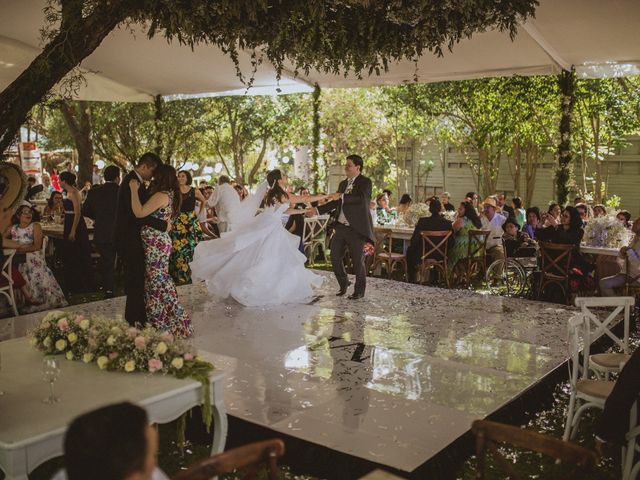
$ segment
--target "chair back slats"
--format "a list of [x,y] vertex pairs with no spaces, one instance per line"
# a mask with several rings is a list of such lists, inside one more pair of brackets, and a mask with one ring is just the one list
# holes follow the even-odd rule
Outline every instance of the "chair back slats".
[[[625,354],[629,354],[629,345],[630,313],[635,301],[634,297],[577,297],[575,300],[575,305],[580,308],[585,318],[585,326],[586,336],[585,341],[590,343],[603,335],[608,336],[620,349]],[[623,323],[623,337],[621,338],[615,334],[612,330],[621,320]],[[608,309],[606,317],[603,319],[597,310]]]
[[573,245],[561,244],[557,244],[546,242],[539,242],[542,265],[541,263],[542,272],[545,273],[568,278],[572,262],[572,258],[575,247]]
[[447,231],[421,231],[420,234],[422,238],[422,252],[421,259],[425,260],[438,255],[442,258],[446,259],[448,255],[448,249],[449,239],[453,232],[451,230]]
[[486,254],[486,247],[491,231],[487,230],[471,230],[468,232],[469,238],[468,247],[467,258],[479,257],[483,258]]

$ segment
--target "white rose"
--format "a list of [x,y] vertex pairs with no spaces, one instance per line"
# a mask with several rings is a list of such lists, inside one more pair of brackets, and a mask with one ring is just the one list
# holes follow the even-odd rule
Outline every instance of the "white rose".
[[104,356],[100,356],[97,360],[97,364],[100,369],[103,370],[106,368],[109,362],[109,361],[108,357]]
[[67,336],[67,338],[71,344],[73,344],[77,342],[78,338],[76,333],[72,332]]
[[134,371],[135,371],[135,362],[132,360],[130,360],[125,363],[124,368],[125,372],[130,373]]
[[82,361],[85,363],[89,363],[93,360],[94,356],[94,354],[92,353],[85,353],[82,358]]
[[171,362],[171,366],[178,370],[182,368],[184,364],[184,362],[183,358],[179,357],[175,357]]
[[48,348],[50,347],[52,343],[52,339],[51,338],[47,336],[44,340],[43,343],[44,346]]
[[111,346],[115,345],[116,341],[115,337],[112,335],[110,335],[107,339],[106,344],[107,342],[107,345]]
[[73,360],[74,358],[73,352],[71,351],[67,351],[66,355],[65,355],[67,360]]
[[158,343],[155,349],[155,352],[159,354],[163,354],[167,352],[168,348],[166,344],[166,343],[161,341],[161,342]]
[[61,339],[59,339],[55,344],[55,348],[59,351],[63,351],[66,347],[67,346],[67,342],[65,340]]
[[79,325],[82,330],[86,330],[88,329],[90,325],[90,321],[87,319],[83,319],[79,324]]

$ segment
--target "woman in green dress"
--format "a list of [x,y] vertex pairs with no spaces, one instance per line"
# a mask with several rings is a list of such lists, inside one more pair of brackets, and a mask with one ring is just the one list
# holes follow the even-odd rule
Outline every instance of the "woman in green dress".
[[469,241],[469,230],[478,230],[482,228],[482,223],[476,211],[471,202],[465,201],[460,204],[457,211],[458,215],[452,226],[455,233],[455,240],[452,248],[449,252],[448,265],[449,271],[452,272],[457,262],[462,259],[467,257]]

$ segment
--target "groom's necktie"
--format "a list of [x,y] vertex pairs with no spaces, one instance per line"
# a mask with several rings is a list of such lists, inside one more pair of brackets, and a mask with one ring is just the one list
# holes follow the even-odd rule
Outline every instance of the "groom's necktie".
[[349,177],[347,186],[345,192],[345,193],[349,194],[352,193],[353,187],[354,182],[355,178],[350,178]]

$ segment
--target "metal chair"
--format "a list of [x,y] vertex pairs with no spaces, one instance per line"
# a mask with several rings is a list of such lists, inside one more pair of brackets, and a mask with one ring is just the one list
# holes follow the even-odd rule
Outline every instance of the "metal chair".
[[[590,408],[604,409],[604,405],[613,388],[615,382],[606,380],[589,379],[589,352],[590,346],[585,339],[589,339],[589,335],[585,333],[587,326],[587,321],[583,313],[576,313],[569,321],[569,340],[570,360],[569,364],[570,374],[570,399],[568,408],[563,440],[570,440],[574,438],[579,426],[580,420],[584,412]],[[581,339],[583,344],[582,353],[583,364],[581,362],[580,347]]]
[[406,255],[392,252],[392,247],[393,231],[390,229],[382,229],[378,231],[374,257],[373,267],[374,271],[379,266],[385,266],[389,278],[392,278],[392,273],[396,265],[401,265],[404,270],[404,276],[407,277],[408,268]]
[[546,287],[554,284],[559,286],[564,294],[565,302],[569,304],[570,295],[569,278],[572,262],[572,258],[574,250],[574,245],[562,244],[558,244],[547,242],[540,242],[541,268],[540,278],[538,290],[538,298],[541,298]]
[[437,271],[441,271],[444,276],[447,287],[450,288],[450,281],[448,269],[448,251],[449,241],[453,231],[450,230],[446,231],[421,231],[422,243],[422,249],[421,262],[419,272],[419,282],[424,283],[427,270],[434,269]]
[[[585,344],[590,344],[602,335],[607,335],[621,352],[594,354],[589,356],[588,368],[593,371],[600,377],[608,378],[611,373],[619,372],[620,365],[625,363],[629,358],[629,345],[630,311],[634,304],[634,297],[577,297],[574,304],[581,309],[585,319]],[[623,322],[623,335],[621,339],[611,329],[621,321]],[[608,309],[606,318],[602,319],[594,309]]]
[[15,254],[15,250],[9,250],[11,251],[6,251],[3,265],[0,272],[0,276],[4,278],[6,282],[6,285],[0,287],[0,293],[6,297],[13,311],[15,317],[18,313],[14,291],[14,284],[12,276],[12,262]]
[[[471,430],[476,438],[476,446],[477,468],[476,478],[480,480],[485,479],[484,474],[486,451],[490,451],[498,467],[513,480],[521,478],[514,470],[512,462],[506,460],[499,450],[497,444],[506,444],[518,448],[522,448],[546,455],[559,461],[563,464],[574,466],[577,471],[585,474],[594,469],[598,462],[597,455],[592,451],[580,446],[550,436],[513,426],[485,420],[477,420],[473,422]],[[571,478],[589,478],[586,476],[577,476]]]
[[276,480],[279,476],[279,470],[276,461],[285,454],[285,446],[283,441],[279,439],[272,439],[251,444],[233,449],[198,462],[186,470],[177,474],[172,480],[207,480],[217,476],[232,473],[240,469],[246,469],[242,478],[244,480],[254,479],[263,464],[267,472],[267,479]]

